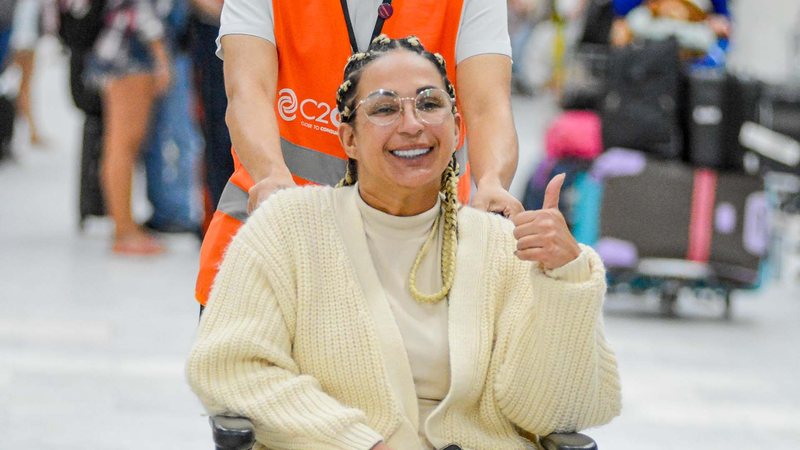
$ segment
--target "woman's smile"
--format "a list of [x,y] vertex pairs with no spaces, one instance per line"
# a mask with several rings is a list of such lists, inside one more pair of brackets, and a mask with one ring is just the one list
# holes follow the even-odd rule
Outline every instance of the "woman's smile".
[[404,149],[390,150],[391,154],[402,159],[410,160],[419,158],[423,156],[427,155],[431,153],[434,147],[416,147],[414,148]]

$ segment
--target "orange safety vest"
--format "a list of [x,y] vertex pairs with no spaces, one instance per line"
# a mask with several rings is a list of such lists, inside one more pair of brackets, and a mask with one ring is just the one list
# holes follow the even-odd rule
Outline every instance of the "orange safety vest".
[[[351,52],[344,14],[338,2],[309,1],[297,2],[273,0],[274,31],[278,57],[278,75],[275,111],[278,121],[283,157],[297,184],[336,184],[344,175],[346,156],[338,138],[339,116],[335,101],[335,93],[341,81],[344,65]],[[448,77],[456,84],[455,47],[464,0],[393,0],[394,14],[384,22],[382,32],[395,39],[415,34],[429,51],[441,53],[446,58]],[[255,184],[232,149],[235,170],[224,190],[203,241],[200,257],[200,267],[196,287],[196,299],[205,305],[225,249],[246,218],[248,191]],[[469,200],[469,172],[465,171],[459,186],[459,197],[463,204]]]

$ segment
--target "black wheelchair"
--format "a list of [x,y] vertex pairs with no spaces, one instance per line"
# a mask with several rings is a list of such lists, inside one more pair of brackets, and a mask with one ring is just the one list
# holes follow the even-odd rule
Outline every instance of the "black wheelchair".
[[[250,420],[242,417],[212,416],[209,420],[211,424],[215,446],[216,450],[251,450],[255,442],[253,426]],[[579,433],[554,433],[541,438],[541,444],[545,450],[597,450],[597,446],[594,440],[587,436]],[[449,446],[447,450],[457,450],[457,446]]]

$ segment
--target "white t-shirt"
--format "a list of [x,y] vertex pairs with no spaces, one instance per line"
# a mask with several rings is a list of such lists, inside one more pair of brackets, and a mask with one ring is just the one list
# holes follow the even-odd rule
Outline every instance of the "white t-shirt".
[[[499,54],[511,56],[511,49],[507,23],[507,0],[464,0],[461,19],[456,44],[456,64],[478,54]],[[221,16],[220,37],[229,34],[242,34],[260,37],[275,44],[272,0],[225,0]],[[367,48],[375,25],[381,0],[348,1],[348,9],[359,49],[363,51]],[[217,57],[224,58],[219,37],[217,42]]]

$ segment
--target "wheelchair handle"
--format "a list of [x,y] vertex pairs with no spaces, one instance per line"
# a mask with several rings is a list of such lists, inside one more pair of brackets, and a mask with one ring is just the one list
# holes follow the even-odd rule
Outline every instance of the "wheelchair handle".
[[597,450],[598,448],[594,440],[586,435],[579,433],[552,433],[552,434],[542,437],[541,442],[545,450]]
[[255,442],[254,428],[251,420],[241,417],[213,416],[208,419],[211,425],[216,450],[250,450],[253,446]]

